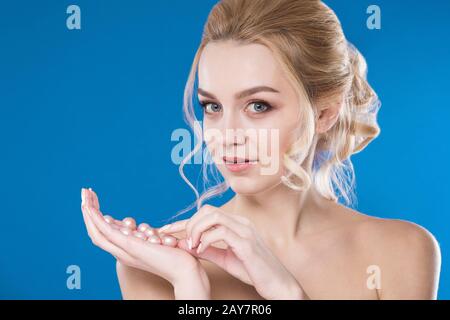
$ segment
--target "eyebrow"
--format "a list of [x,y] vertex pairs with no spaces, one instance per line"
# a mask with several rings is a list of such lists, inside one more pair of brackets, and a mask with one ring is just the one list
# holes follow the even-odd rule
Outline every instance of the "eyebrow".
[[[256,87],[250,88],[237,93],[235,96],[236,99],[241,99],[247,96],[254,94],[258,92],[270,92],[279,93],[279,91],[275,89],[268,86],[258,86]],[[211,99],[217,99],[213,94],[206,91],[200,88],[198,88],[198,93],[202,95]]]

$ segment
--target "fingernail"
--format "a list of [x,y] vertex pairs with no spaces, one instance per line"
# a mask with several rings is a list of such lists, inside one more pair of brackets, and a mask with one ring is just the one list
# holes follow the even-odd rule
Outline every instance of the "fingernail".
[[192,239],[190,238],[189,237],[187,241],[189,250],[193,249],[192,248]]
[[89,188],[90,191],[92,191],[92,188]]
[[163,232],[169,229],[172,225],[173,224],[169,224],[167,225],[166,225],[162,227],[157,231],[162,232]]
[[197,249],[197,254],[200,254],[202,245],[202,243],[200,243]]

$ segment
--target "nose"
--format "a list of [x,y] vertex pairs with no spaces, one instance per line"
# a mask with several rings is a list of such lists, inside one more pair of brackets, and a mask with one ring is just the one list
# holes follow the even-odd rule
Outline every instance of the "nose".
[[241,145],[246,143],[246,139],[245,128],[243,127],[239,117],[239,112],[231,111],[229,112],[224,112],[223,121],[224,147],[232,146]]
[[245,130],[242,128],[231,128],[233,129],[227,128],[225,134],[224,141],[224,145],[225,147],[234,146],[245,145],[246,141]]

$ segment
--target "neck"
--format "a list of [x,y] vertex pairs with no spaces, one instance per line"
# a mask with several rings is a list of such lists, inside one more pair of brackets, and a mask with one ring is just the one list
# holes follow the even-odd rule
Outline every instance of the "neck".
[[292,190],[283,184],[280,184],[271,189],[256,195],[243,195],[237,194],[230,202],[233,213],[239,214],[245,216],[251,220],[260,234],[271,242],[276,245],[284,245],[294,240],[303,234],[312,233],[320,220],[320,213],[324,206],[326,199],[321,197],[313,187],[301,192]]
[[[311,234],[321,226],[326,219],[327,205],[330,205],[331,201],[321,196],[312,184],[309,189],[302,191],[296,191],[291,189],[281,182],[272,188],[256,194],[249,195],[237,194],[231,199],[229,207],[233,213],[245,216],[251,220],[259,233],[266,241],[275,246],[283,246],[287,245],[303,235]],[[307,159],[308,167],[311,169],[312,159]]]

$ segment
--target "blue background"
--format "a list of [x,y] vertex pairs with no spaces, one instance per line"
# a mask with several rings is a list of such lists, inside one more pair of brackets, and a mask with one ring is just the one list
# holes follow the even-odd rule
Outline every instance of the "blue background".
[[[0,13],[0,180],[1,216],[3,224],[0,234],[0,298],[63,299],[121,299],[115,272],[114,258],[91,244],[84,225],[80,208],[80,187],[91,187],[97,191],[104,212],[121,218],[130,215],[158,226],[167,218],[194,201],[194,194],[179,176],[177,166],[170,161],[171,150],[175,143],[170,140],[173,129],[187,127],[182,118],[183,90],[195,51],[200,41],[203,25],[215,1],[48,1],[2,1]],[[448,80],[450,70],[449,53],[450,2],[444,0],[416,1],[335,1],[324,1],[334,9],[342,23],[347,37],[365,56],[369,65],[369,80],[383,102],[378,116],[382,134],[362,152],[352,157],[357,179],[358,210],[376,216],[409,220],[419,224],[431,231],[439,241],[442,252],[442,268],[439,299],[450,299],[450,236],[448,231],[450,206],[447,200],[450,191],[448,166],[449,150],[447,125],[450,118]],[[68,290],[66,286],[66,267],[73,264],[81,266],[82,290]],[[82,30],[67,30],[66,25],[66,9],[72,3],[81,7]],[[371,4],[378,4],[382,11],[382,30],[368,30],[366,8]],[[187,170],[190,180],[197,180],[199,165]],[[219,202],[230,198],[228,193]]]

